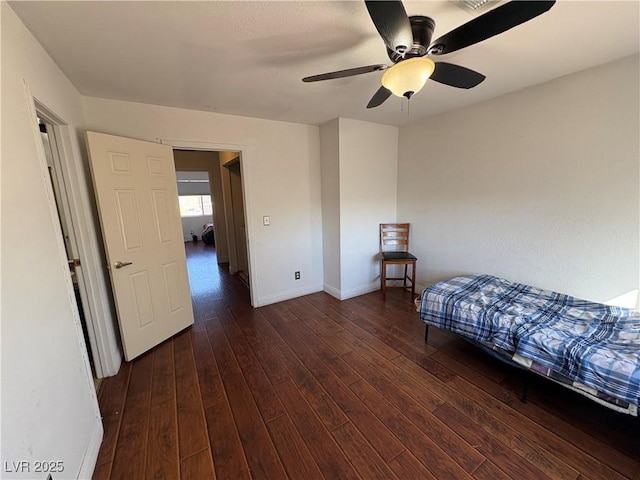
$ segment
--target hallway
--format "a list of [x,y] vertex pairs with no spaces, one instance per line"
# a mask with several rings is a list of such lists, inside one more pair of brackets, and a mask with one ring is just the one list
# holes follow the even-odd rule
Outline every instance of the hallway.
[[218,264],[215,247],[200,241],[198,242],[184,242],[187,255],[187,263],[190,286],[194,311],[195,324],[215,316],[216,309],[224,305],[232,305],[238,302],[250,305],[250,293],[240,279],[229,274],[228,269],[228,263]]

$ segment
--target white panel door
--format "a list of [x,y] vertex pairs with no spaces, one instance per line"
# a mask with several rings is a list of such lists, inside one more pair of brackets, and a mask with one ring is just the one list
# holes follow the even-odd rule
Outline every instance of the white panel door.
[[194,323],[186,263],[183,235],[178,203],[176,175],[172,150],[170,146],[87,131],[87,144],[107,259],[125,356],[128,361],[150,349],[190,325]]

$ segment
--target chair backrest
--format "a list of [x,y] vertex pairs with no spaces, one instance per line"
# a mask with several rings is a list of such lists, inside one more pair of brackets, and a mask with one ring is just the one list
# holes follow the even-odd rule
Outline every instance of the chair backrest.
[[385,223],[380,225],[380,252],[391,251],[396,251],[409,252],[409,239],[410,223]]

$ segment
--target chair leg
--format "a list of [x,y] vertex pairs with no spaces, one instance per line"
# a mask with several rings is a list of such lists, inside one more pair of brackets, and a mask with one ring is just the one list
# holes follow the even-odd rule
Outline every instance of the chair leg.
[[406,289],[407,276],[408,270],[407,272],[408,266],[409,265],[405,263],[404,266],[404,270],[403,285],[403,289],[407,290]]
[[381,263],[381,288],[383,300],[384,302],[386,299],[386,264],[383,260]]
[[411,282],[412,300],[415,296],[415,288],[416,268],[416,261],[412,262],[412,277]]

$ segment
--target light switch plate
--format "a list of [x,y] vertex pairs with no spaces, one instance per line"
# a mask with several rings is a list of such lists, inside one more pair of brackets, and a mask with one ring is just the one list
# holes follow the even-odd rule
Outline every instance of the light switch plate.
[[265,226],[269,226],[270,224],[270,217],[268,216],[263,216],[263,225]]

